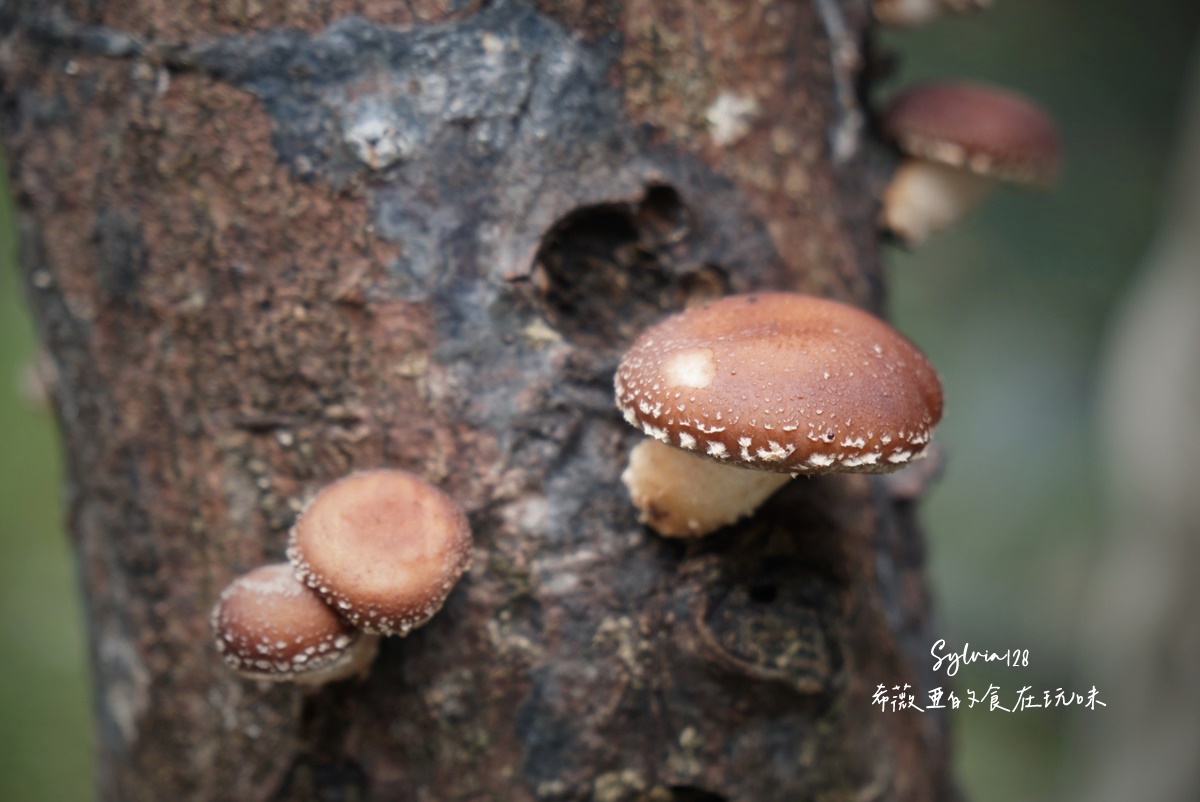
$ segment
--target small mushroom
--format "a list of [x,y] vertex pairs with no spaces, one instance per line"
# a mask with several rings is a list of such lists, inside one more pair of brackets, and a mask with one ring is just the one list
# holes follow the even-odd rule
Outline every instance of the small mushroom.
[[644,522],[667,536],[700,536],[747,515],[793,475],[838,472],[887,472],[923,456],[933,428],[942,415],[942,389],[935,371],[920,351],[887,323],[852,306],[817,297],[786,293],[760,293],[724,298],[671,316],[644,332],[623,357],[615,377],[616,402],[628,422],[654,439],[636,445],[622,477]]
[[1033,187],[1050,187],[1057,179],[1061,162],[1061,148],[1057,128],[1046,112],[1023,96],[1009,91],[971,83],[931,83],[912,88],[894,97],[882,115],[882,130],[909,158],[902,163],[885,192],[880,224],[912,246],[965,217],[988,194],[998,180]]
[[992,0],[874,0],[872,7],[876,18],[881,24],[896,27],[916,27],[927,23],[946,12],[964,12],[989,7]]
[[309,685],[317,685],[352,677],[369,666],[377,651],[378,637],[361,633],[342,620],[314,593],[296,580],[288,563],[262,566],[234,580],[221,594],[212,612],[211,621],[217,649],[226,664],[243,677],[281,682],[288,681]]
[[471,534],[465,515],[449,497],[418,476],[400,470],[379,469],[353,473],[323,488],[306,506],[290,532],[287,554],[298,579],[316,592],[346,620],[370,634],[403,635],[427,622],[440,608],[471,560]]

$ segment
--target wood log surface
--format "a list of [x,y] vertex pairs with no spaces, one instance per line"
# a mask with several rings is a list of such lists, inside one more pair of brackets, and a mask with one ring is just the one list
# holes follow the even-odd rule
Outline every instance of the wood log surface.
[[[618,476],[639,437],[614,409],[611,378],[622,351],[645,327],[688,304],[733,292],[792,288],[886,311],[875,214],[892,159],[867,128],[870,14],[866,0],[496,0],[276,0],[0,3],[0,125],[18,203],[24,284],[60,379],[54,398],[68,453],[68,520],[85,595],[98,731],[101,800],[679,800],[953,800],[945,718],[871,707],[876,686],[932,687],[925,651],[934,638],[916,501],[876,475],[796,479],[752,517],[703,540],[667,541],[640,525]],[[385,465],[412,470],[446,490],[470,515],[475,563],[437,618],[405,639],[387,639],[370,677],[309,692],[239,680],[221,664],[208,632],[211,604],[234,575],[282,557],[286,534],[303,502],[324,484],[353,470]]]

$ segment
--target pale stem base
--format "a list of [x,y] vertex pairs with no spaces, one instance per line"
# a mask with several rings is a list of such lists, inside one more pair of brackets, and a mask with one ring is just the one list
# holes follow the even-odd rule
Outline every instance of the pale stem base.
[[726,465],[694,455],[652,439],[641,441],[631,452],[628,466],[622,476],[643,522],[664,536],[681,537],[699,537],[750,514],[777,490],[792,478],[789,474],[745,469]]
[[909,159],[897,170],[885,193],[882,222],[885,227],[910,245],[920,244],[929,236],[950,226],[967,216],[986,196],[994,185],[991,180],[966,170],[922,160]]

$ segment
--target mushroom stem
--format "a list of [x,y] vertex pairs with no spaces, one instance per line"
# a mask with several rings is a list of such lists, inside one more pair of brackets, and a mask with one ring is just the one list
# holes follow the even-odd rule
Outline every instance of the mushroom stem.
[[790,474],[733,467],[686,452],[652,439],[640,441],[631,451],[628,466],[621,476],[640,514],[638,518],[664,536],[683,537],[700,537],[748,515],[791,478]]
[[883,226],[911,245],[921,244],[928,236],[952,225],[967,216],[986,196],[994,184],[992,179],[966,170],[920,159],[909,159],[904,162],[895,174],[884,195],[882,218]]

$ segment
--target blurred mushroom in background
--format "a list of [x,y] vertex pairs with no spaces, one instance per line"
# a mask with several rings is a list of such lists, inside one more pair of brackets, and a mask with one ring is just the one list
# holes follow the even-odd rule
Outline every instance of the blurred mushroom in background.
[[1051,188],[1057,181],[1062,161],[1062,148],[1056,124],[1047,112],[1030,99],[1013,90],[967,81],[945,81],[917,84],[893,96],[882,114],[882,132],[906,157],[893,176],[882,198],[881,226],[909,246],[919,246],[932,235],[958,223],[971,213],[1000,182],[1028,187]]
[[945,13],[959,13],[987,8],[991,5],[991,0],[874,0],[873,7],[875,17],[882,25],[904,28],[918,27],[929,23]]
[[1100,410],[1097,435],[1103,445],[1110,528],[1092,576],[1081,629],[1079,676],[1114,701],[1101,714],[1074,719],[1074,757],[1067,769],[1078,799],[1099,802],[1151,799],[1171,802],[1200,799],[1200,638],[1200,487],[1195,464],[1200,448],[1200,51],[1196,51],[1185,99],[1186,108],[1173,173],[1174,185],[1156,239],[1112,324],[1099,392]]

